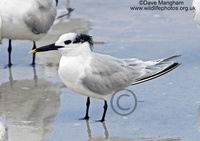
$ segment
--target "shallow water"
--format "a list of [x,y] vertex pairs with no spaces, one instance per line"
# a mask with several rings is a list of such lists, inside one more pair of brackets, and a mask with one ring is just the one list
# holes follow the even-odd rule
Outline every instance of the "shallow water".
[[[134,11],[130,10],[130,6],[140,6],[137,0],[121,0],[117,2],[115,0],[105,1],[90,0],[80,1],[74,0],[69,3],[75,10],[70,16],[57,21],[52,29],[44,38],[37,42],[37,46],[41,46],[56,41],[59,36],[66,32],[70,32],[87,33],[93,36],[94,41],[101,44],[95,44],[94,51],[96,52],[108,54],[121,58],[128,58],[132,57],[144,60],[149,60],[168,57],[179,54],[183,55],[175,60],[182,63],[178,68],[162,77],[137,85],[127,88],[136,94],[137,100],[137,106],[135,110],[132,114],[123,116],[117,114],[112,110],[110,100],[105,123],[94,122],[101,118],[103,110],[103,100],[91,99],[90,120],[87,122],[78,118],[84,117],[86,97],[75,93],[65,87],[62,83],[57,74],[58,63],[60,56],[59,52],[38,53],[36,60],[37,64],[34,68],[30,66],[32,54],[26,53],[31,50],[32,43],[29,41],[13,41],[12,61],[13,65],[10,69],[5,67],[7,63],[7,48],[8,40],[4,39],[0,49],[0,116],[8,123],[8,135],[10,141],[19,141],[23,140],[36,141],[53,141],[57,140],[62,141],[68,140],[87,141],[103,140],[128,141],[149,141],[153,140],[162,141],[197,141],[200,137],[200,114],[199,105],[200,101],[199,92],[200,68],[199,59],[200,43],[199,38],[200,34],[200,30],[193,20],[192,11],[159,11],[155,10],[145,11]],[[132,104],[125,99],[121,99],[120,103],[122,107],[127,107]],[[66,0],[60,0],[59,8],[64,8],[66,4]],[[190,6],[192,2],[191,0],[184,0],[184,6]]]

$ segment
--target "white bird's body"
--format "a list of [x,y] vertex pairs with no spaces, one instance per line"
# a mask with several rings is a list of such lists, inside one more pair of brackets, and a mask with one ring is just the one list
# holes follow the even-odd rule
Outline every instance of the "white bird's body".
[[13,39],[26,40],[30,40],[35,41],[39,39],[46,34],[52,25],[55,19],[56,13],[56,4],[55,0],[0,0],[0,41],[4,38]]
[[[61,79],[66,86],[70,89],[78,93],[89,97],[101,99],[105,100],[104,113],[101,121],[104,121],[105,114],[107,109],[107,101],[109,97],[121,90],[122,90],[131,85],[139,83],[155,78],[164,74],[172,70],[177,67],[180,63],[175,63],[171,60],[179,56],[175,56],[165,59],[161,59],[149,61],[145,61],[139,60],[135,58],[127,59],[120,59],[107,55],[100,54],[92,52],[93,42],[92,37],[85,34],[68,33],[61,36],[58,41],[54,44],[48,45],[31,51],[31,53],[46,51],[51,50],[59,50],[62,55],[59,66],[58,72]],[[85,119],[89,118],[88,114],[88,110],[90,101],[88,97],[87,110]]]
[[[35,42],[36,41],[43,37],[49,30],[53,24],[54,21],[56,16],[56,7],[58,0],[0,0],[0,44],[3,38],[5,38],[9,39],[8,52],[9,55],[8,60],[8,64],[9,68],[12,65],[11,60],[11,53],[12,49],[11,40],[29,40],[33,41],[33,49],[37,48],[36,47]],[[36,64],[35,63],[35,54],[33,54],[33,58],[32,65]]]
[[193,18],[194,16],[194,20],[198,25],[200,28],[200,0],[194,0],[193,3],[194,8],[195,7]]
[[[165,69],[174,63],[172,61],[164,62],[165,59],[161,59],[152,61],[145,61],[139,60],[135,58],[129,59],[119,59],[108,55],[104,55],[96,53],[90,51],[88,43],[82,44],[82,49],[76,52],[70,53],[70,50],[66,55],[62,55],[59,66],[58,72],[61,79],[66,86],[77,93],[90,97],[100,99],[107,100],[114,94],[121,90],[122,90],[131,85],[136,81],[142,78],[145,78],[154,74],[160,72]],[[83,49],[85,45],[85,50]]]

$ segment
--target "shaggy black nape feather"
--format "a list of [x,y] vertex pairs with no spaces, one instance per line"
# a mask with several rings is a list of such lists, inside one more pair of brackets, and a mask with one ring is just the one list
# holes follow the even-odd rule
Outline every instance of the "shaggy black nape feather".
[[73,43],[81,43],[88,42],[90,46],[91,51],[93,48],[93,41],[92,36],[90,36],[86,34],[77,34],[76,38],[74,39]]

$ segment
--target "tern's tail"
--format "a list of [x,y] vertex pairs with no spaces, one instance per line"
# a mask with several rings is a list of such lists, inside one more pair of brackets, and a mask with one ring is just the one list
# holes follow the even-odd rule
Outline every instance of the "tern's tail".
[[[180,65],[180,63],[175,62],[174,64],[174,62],[171,64],[163,70],[160,71],[151,75],[137,79],[134,83],[133,81],[132,85],[133,85],[147,81],[158,77],[163,75],[169,72],[174,69]],[[158,64],[168,62],[173,62],[171,61],[170,60],[180,56],[181,55],[176,55],[178,56],[174,56],[163,60],[158,63]]]

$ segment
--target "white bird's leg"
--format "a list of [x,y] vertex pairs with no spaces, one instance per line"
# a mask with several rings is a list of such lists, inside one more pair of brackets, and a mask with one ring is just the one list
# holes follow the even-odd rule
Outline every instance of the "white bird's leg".
[[8,52],[8,65],[10,68],[12,64],[11,61],[11,54],[12,48],[11,43],[12,41],[13,40],[9,39]]
[[106,100],[104,101],[105,103],[103,107],[104,108],[104,112],[101,120],[99,121],[104,122],[105,121],[105,117],[108,106],[107,105],[107,101]]
[[89,120],[89,118],[90,118],[88,114],[89,112],[90,101],[90,97],[87,97],[86,107],[87,105],[86,110],[86,114],[84,118],[85,120]]
[[[35,64],[35,53],[33,53],[32,65],[34,66]],[[32,50],[36,49],[36,44],[34,40],[33,42],[33,46]]]

